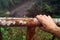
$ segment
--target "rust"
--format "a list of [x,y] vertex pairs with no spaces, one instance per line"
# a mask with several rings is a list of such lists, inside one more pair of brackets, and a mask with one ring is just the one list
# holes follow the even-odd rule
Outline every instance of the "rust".
[[27,28],[27,36],[26,40],[35,40],[33,38],[35,34],[35,28],[37,27],[30,26],[28,27]]
[[[32,40],[33,37],[35,33],[35,29],[36,27],[41,25],[36,18],[0,18],[0,24],[1,28],[3,26],[9,27],[13,27],[16,26],[14,27],[18,26],[23,27],[24,26],[25,27],[26,25],[27,29],[27,40]],[[59,26],[60,26],[60,19],[54,19],[55,23]],[[0,40],[2,40],[2,36],[0,36]],[[59,20],[59,21],[58,22],[58,20]],[[1,34],[0,33],[0,35],[1,35]]]
[[[0,18],[0,26],[35,26],[36,27],[36,26],[40,26],[41,25],[36,18]],[[54,19],[54,21],[57,21],[55,22],[58,26],[60,26],[60,23],[59,23],[60,21],[58,22],[58,19],[57,20]],[[60,19],[59,20],[60,20]]]
[[2,36],[1,29],[0,30],[0,40],[2,40]]

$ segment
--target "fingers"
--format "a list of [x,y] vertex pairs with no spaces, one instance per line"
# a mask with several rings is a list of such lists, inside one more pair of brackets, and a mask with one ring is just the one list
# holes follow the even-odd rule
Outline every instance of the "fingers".
[[51,30],[49,29],[55,29],[57,26],[54,22],[52,18],[50,16],[42,15],[37,15],[36,17],[38,20],[42,25],[42,27],[40,27],[40,29],[48,32]]
[[36,17],[40,23],[42,21],[42,19],[41,21],[42,15],[37,15]]
[[41,15],[47,20],[48,20],[48,17],[45,15]]
[[39,19],[44,19],[48,20],[48,16],[44,15],[37,15],[36,18]]
[[54,22],[52,18],[50,17],[52,16],[48,16],[49,20],[53,22]]
[[37,15],[36,18],[37,18],[39,22],[44,23],[48,20],[49,20],[47,16],[45,15]]

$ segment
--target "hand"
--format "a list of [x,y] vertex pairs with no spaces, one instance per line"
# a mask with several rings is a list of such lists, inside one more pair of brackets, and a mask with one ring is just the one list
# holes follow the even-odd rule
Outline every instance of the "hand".
[[53,29],[54,31],[57,27],[57,26],[53,20],[50,16],[42,15],[38,15],[35,17],[39,20],[38,21],[44,26],[40,27],[40,29],[51,33],[52,31],[53,33]]

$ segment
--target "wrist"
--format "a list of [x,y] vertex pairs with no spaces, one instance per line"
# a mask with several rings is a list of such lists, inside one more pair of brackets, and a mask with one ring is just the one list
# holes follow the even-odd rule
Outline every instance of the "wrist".
[[60,37],[60,27],[54,27],[56,28],[52,29],[51,34],[56,35],[54,36]]

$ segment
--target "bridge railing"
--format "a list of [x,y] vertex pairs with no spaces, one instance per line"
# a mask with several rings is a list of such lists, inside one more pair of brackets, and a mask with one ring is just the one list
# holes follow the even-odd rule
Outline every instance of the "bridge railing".
[[[33,37],[35,33],[35,28],[39,26],[40,28],[41,25],[37,19],[35,18],[11,18],[13,17],[8,18],[4,17],[0,17],[0,27],[4,26],[5,27],[15,27],[16,26],[21,27],[25,26],[23,27],[27,27],[27,31],[26,40],[31,40]],[[58,26],[60,26],[60,19],[58,18],[53,18],[53,19]],[[0,33],[0,40],[2,40],[2,35]]]

